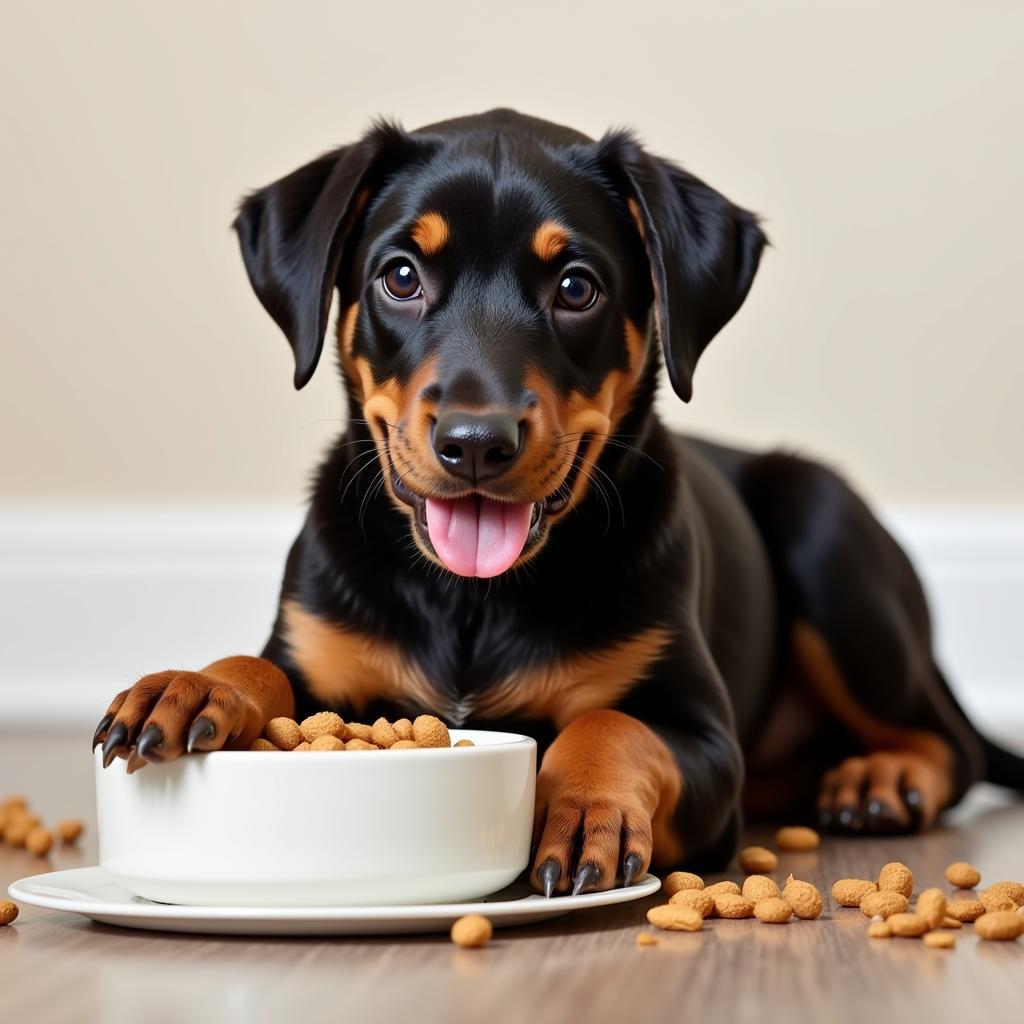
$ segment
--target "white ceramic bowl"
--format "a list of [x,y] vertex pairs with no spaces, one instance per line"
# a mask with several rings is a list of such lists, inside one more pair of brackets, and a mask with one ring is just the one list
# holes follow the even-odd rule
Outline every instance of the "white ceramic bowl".
[[475,747],[368,752],[219,752],[184,757],[168,765],[151,765],[129,776],[121,759],[103,770],[100,750],[95,757],[100,866],[133,894],[161,902],[211,906],[328,906],[389,905],[473,900],[503,888],[527,866],[532,826],[537,746],[529,737],[505,733],[453,729],[452,740],[471,738]]

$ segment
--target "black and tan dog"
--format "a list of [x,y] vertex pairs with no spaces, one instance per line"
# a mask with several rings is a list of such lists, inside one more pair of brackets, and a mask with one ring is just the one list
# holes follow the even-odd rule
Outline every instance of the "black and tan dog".
[[309,381],[320,357],[334,291],[339,293],[338,355],[353,416],[318,472],[309,515],[288,559],[277,622],[262,657],[230,656],[197,672],[167,671],[145,677],[114,700],[95,734],[108,760],[126,756],[130,769],[195,750],[248,746],[269,718],[331,708],[358,719],[432,712],[452,724],[522,730],[542,747],[532,880],[547,892],[626,884],[650,864],[723,865],[735,847],[742,805],[764,813],[816,808],[822,825],[845,831],[903,831],[927,826],[977,779],[1024,786],[1024,761],[994,747],[973,729],[935,666],[926,601],[909,561],[859,498],[828,468],[786,454],[741,452],[668,432],[652,410],[660,361],[684,401],[701,351],[743,304],[766,241],[756,218],[677,166],[649,155],[625,132],[599,139],[503,109],[406,132],[386,123],[248,197],[235,223],[252,286],[293,347],[297,388]]

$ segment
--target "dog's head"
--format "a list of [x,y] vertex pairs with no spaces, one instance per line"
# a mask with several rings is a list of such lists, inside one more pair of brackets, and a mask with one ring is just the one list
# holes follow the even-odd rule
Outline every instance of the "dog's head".
[[646,153],[627,132],[611,133],[595,142],[576,132],[509,111],[493,111],[408,132],[380,123],[360,141],[327,154],[246,198],[235,223],[250,280],[261,302],[285,333],[294,351],[296,388],[307,384],[319,360],[335,287],[341,296],[338,343],[349,394],[373,435],[391,498],[407,515],[422,552],[460,576],[492,577],[524,562],[540,550],[554,524],[585,496],[601,455],[629,412],[641,381],[652,377],[651,338],[659,342],[674,389],[688,401],[693,370],[703,348],[736,312],[750,288],[765,240],[755,218],[685,171]]

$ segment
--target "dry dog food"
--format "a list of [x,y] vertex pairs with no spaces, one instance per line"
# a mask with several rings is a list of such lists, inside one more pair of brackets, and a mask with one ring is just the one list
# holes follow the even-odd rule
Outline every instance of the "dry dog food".
[[956,862],[946,867],[945,876],[950,884],[958,888],[971,889],[978,885],[981,879],[981,873],[973,866],[966,862]]
[[653,946],[658,944],[659,942],[658,938],[653,934],[649,932],[639,932],[636,938],[636,944],[640,946]]
[[492,924],[486,917],[476,914],[471,914],[461,917],[453,923],[450,934],[452,942],[464,948],[475,948],[482,947],[491,939],[493,932]]
[[693,889],[704,890],[704,880],[699,876],[687,871],[674,871],[667,875],[663,884],[664,891],[671,897],[680,891]]
[[878,921],[873,923],[869,926],[867,934],[871,938],[889,938],[893,935],[890,926],[887,921]]
[[18,917],[19,911],[19,907],[13,902],[8,900],[0,901],[0,927],[9,925]]
[[1003,911],[1014,911],[1016,908],[1016,904],[1012,898],[1004,891],[999,889],[990,888],[982,892],[979,898],[987,913]]
[[909,909],[909,900],[900,893],[890,890],[885,891],[873,891],[864,896],[859,905],[862,912],[868,918],[880,917],[886,919],[897,913],[906,913]]
[[943,948],[947,949],[955,947],[955,937],[948,932],[942,931],[932,931],[922,935],[922,940],[924,944],[932,948]]
[[703,926],[703,918],[699,912],[690,907],[670,904],[652,907],[647,913],[647,920],[656,927],[665,930],[698,932]]
[[754,900],[725,891],[714,894],[714,909],[717,916],[728,919],[742,919],[751,917],[754,912]]
[[879,890],[890,890],[900,892],[909,900],[913,892],[913,874],[907,866],[900,862],[892,862],[885,865],[879,874],[877,885]]
[[810,828],[802,826],[790,826],[779,829],[776,835],[776,843],[780,851],[799,852],[813,851],[820,846],[820,837],[818,833]]
[[[253,741],[249,749],[253,751],[290,751],[295,752],[318,751],[357,751],[413,749],[421,747],[452,747],[451,737],[446,725],[433,715],[420,715],[414,722],[404,718],[393,723],[382,717],[377,719],[372,726],[361,723],[346,723],[341,716],[332,711],[322,711],[307,717],[300,723],[286,717],[276,718],[267,723],[262,736]],[[463,739],[456,742],[455,747],[473,747],[473,740]]]
[[771,878],[765,875],[755,874],[747,877],[744,881],[741,891],[742,896],[755,901],[775,897],[780,897],[781,893],[778,884]]
[[979,900],[969,900],[959,899],[947,904],[946,912],[949,917],[960,922],[973,922],[986,912],[984,904]]
[[56,824],[56,831],[62,843],[69,844],[76,842],[80,837],[84,829],[83,823],[78,819],[63,819]]
[[984,914],[975,921],[975,930],[982,939],[1010,941],[1017,939],[1024,933],[1024,916],[1015,911],[1003,910]]
[[963,926],[959,920],[946,916],[943,920],[941,927],[944,929],[961,929]]
[[756,901],[753,910],[754,916],[759,920],[765,923],[786,923],[793,915],[793,910],[790,904],[784,899],[780,897],[769,897]]
[[724,880],[706,887],[705,890],[713,896],[716,896],[721,893],[725,893],[739,896],[741,892],[740,886],[736,883],[730,880]]
[[1014,903],[1018,907],[1024,905],[1024,884],[1012,881],[1000,881],[989,886],[983,891],[989,893],[999,893],[1008,896]]
[[893,935],[903,937],[919,937],[929,930],[928,920],[922,915],[915,913],[899,913],[889,917],[887,922]]
[[935,888],[930,888],[923,891],[918,898],[916,906],[916,912],[927,920],[930,929],[939,929],[946,915],[946,899],[941,889]]
[[23,796],[8,796],[0,805],[0,839],[12,846],[25,849],[36,856],[46,856],[54,845],[55,833],[65,845],[76,842],[84,830],[82,820],[70,818],[62,820],[52,829],[44,828],[38,816],[31,812],[28,802]]
[[740,851],[738,861],[743,871],[748,874],[765,874],[776,869],[778,863],[777,856],[771,851],[766,848],[758,846],[751,846]]
[[698,889],[684,889],[673,894],[669,901],[670,904],[689,907],[695,910],[705,918],[714,912],[714,896],[706,890]]
[[25,839],[25,848],[31,853],[37,856],[45,856],[50,850],[53,844],[53,835],[49,830],[41,826],[37,826],[28,832]]
[[809,920],[819,917],[823,909],[823,900],[821,892],[813,885],[805,881],[797,880],[790,874],[783,892],[783,897],[792,908],[795,915],[799,918]]
[[868,880],[858,879],[840,879],[833,884],[832,891],[832,899],[841,906],[850,907],[858,907],[865,896],[878,890],[877,884]]

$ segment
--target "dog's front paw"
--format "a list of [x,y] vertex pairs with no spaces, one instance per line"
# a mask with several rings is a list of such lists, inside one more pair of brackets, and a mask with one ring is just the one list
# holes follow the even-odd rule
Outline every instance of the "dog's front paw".
[[93,737],[93,748],[102,743],[104,766],[109,766],[115,758],[127,758],[129,773],[149,762],[170,761],[185,752],[215,750],[227,746],[247,748],[262,730],[263,716],[254,701],[239,688],[204,673],[170,670],[146,676],[114,698],[100,722]]
[[644,723],[617,711],[603,710],[588,713],[569,724],[547,751],[538,778],[534,839],[536,852],[531,871],[531,882],[548,896],[557,892],[611,889],[620,877],[624,886],[645,873],[654,853],[655,833],[669,856],[674,854],[663,820],[678,798],[682,781],[664,743]]

